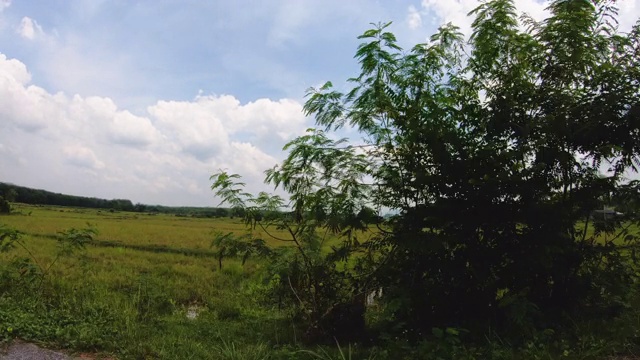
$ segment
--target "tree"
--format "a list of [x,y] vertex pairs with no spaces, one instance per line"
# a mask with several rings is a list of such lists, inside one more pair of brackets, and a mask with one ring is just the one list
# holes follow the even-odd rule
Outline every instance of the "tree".
[[10,202],[15,202],[18,196],[18,194],[15,188],[10,188],[6,190],[4,196],[5,200],[9,201]]
[[[240,182],[240,176],[222,171],[211,176],[216,195],[235,209],[240,209],[249,228],[291,246],[277,248],[270,251],[262,251],[262,256],[269,255],[270,264],[268,274],[273,296],[293,309],[295,318],[304,326],[307,339],[330,339],[334,337],[344,340],[352,340],[364,335],[364,293],[367,283],[355,281],[347,260],[350,253],[359,247],[359,237],[368,230],[366,220],[374,216],[357,216],[367,212],[365,198],[360,195],[361,186],[351,176],[359,176],[366,157],[351,150],[336,149],[330,153],[318,155],[313,162],[300,161],[297,154],[309,151],[308,141],[334,148],[337,142],[328,139],[320,132],[294,140],[286,146],[292,151],[281,167],[267,170],[267,180],[291,193],[291,211],[284,212],[285,202],[281,197],[262,192],[256,196],[243,191],[244,183]],[[220,267],[222,257],[234,255],[254,234],[250,233],[239,238],[228,234],[216,237]],[[332,178],[324,177],[314,161],[334,164],[339,171]],[[341,237],[341,242],[329,245],[330,238],[335,236]]]
[[226,233],[216,232],[210,246],[216,248],[216,256],[218,260],[218,267],[220,271],[223,266],[223,258],[232,258],[240,256],[242,260],[242,265],[244,265],[251,255],[266,256],[270,254],[270,250],[262,239],[251,239],[250,233],[239,237],[234,236],[232,232]]
[[10,214],[11,212],[11,207],[10,203],[1,196],[0,197],[0,214]]
[[213,210],[214,217],[220,218],[229,216],[229,212],[228,209],[222,208],[217,208]]
[[[606,1],[556,0],[549,5],[550,17],[540,23],[524,15],[519,20],[512,0],[494,0],[483,3],[469,14],[475,16],[468,45],[453,24],[444,25],[425,43],[403,52],[386,24],[379,24],[359,37],[363,41],[356,53],[362,72],[348,81],[354,87],[345,94],[335,90],[330,82],[319,88],[310,88],[304,110],[320,126],[286,145],[289,155],[282,164],[266,172],[268,182],[290,193],[291,219],[278,225],[312,238],[320,228],[334,230],[345,242],[337,253],[346,259],[354,250],[367,249],[367,256],[358,256],[356,268],[341,274],[356,291],[362,283],[384,287],[385,309],[395,328],[420,338],[434,327],[511,330],[512,334],[557,325],[568,316],[580,316],[588,312],[610,314],[625,305],[635,273],[629,248],[638,248],[638,234],[631,232],[630,219],[618,226],[589,230],[591,212],[602,207],[605,198],[627,189],[625,175],[640,166],[640,22],[627,35],[617,32],[615,3]],[[350,235],[363,226],[356,215],[366,207],[391,209],[400,213],[380,226],[377,237],[355,247]],[[220,179],[224,172],[216,178],[217,194],[234,206],[247,207],[246,200],[260,204],[267,195],[254,198]],[[363,142],[351,145],[346,139],[332,140],[332,133],[347,125],[359,130]],[[614,242],[624,240],[626,247],[616,246]],[[323,270],[336,263],[324,262]],[[297,248],[306,249],[298,238]]]

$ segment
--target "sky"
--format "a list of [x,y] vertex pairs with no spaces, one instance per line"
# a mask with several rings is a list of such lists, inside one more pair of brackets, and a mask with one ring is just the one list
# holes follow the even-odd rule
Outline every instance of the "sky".
[[[360,41],[356,38],[374,23],[393,21],[391,28],[405,49],[425,40],[442,24],[452,22],[468,34],[471,20],[465,15],[480,3],[475,0],[237,0],[0,0],[0,181],[67,194],[173,206],[218,206],[211,190],[209,176],[221,169],[241,174],[250,192],[273,190],[263,183],[265,169],[273,167],[286,156],[281,147],[315,123],[302,112],[305,90],[328,81],[346,89],[346,79],[357,74],[358,65],[353,56]],[[628,30],[640,14],[640,0],[619,0],[621,31]],[[546,3],[535,0],[515,0],[518,10],[539,19],[546,17]]]

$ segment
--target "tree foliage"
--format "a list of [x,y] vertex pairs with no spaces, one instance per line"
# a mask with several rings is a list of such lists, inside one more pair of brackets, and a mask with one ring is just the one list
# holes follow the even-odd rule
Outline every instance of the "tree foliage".
[[[556,325],[568,316],[610,313],[624,306],[635,275],[634,264],[637,241],[635,214],[603,227],[590,220],[591,212],[639,191],[627,178],[640,164],[640,22],[628,34],[617,31],[615,3],[607,1],[555,0],[549,5],[550,17],[538,22],[525,15],[519,17],[511,0],[485,1],[469,14],[475,17],[468,43],[455,25],[445,24],[425,43],[403,51],[386,24],[378,24],[359,37],[363,42],[355,52],[362,72],[349,80],[349,92],[334,90],[332,83],[308,90],[304,112],[314,117],[319,127],[285,145],[289,155],[281,165],[267,171],[266,181],[290,193],[290,214],[266,223],[288,230],[299,253],[307,295],[301,297],[295,286],[290,287],[318,320],[341,299],[321,291],[316,271],[333,271],[340,276],[321,275],[356,294],[373,285],[383,287],[387,317],[397,328],[419,337],[434,327],[454,327],[528,330]],[[216,194],[232,205],[247,209],[248,224],[255,209],[284,207],[284,200],[263,194],[255,198],[244,192],[234,176],[224,172],[214,175]],[[399,215],[378,226],[377,236],[361,244],[354,234],[371,226],[360,215],[369,208],[395,210]],[[322,230],[330,231],[342,238],[344,244],[325,257],[318,257]],[[355,250],[366,250],[366,256],[357,256],[355,268],[338,272],[335,261],[347,259]],[[335,134],[346,125],[359,130],[362,141],[335,140]],[[319,300],[330,304],[317,307]]]
[[11,205],[4,197],[0,196],[0,214],[10,214],[11,212]]
[[127,211],[139,211],[130,200],[124,199],[114,199],[110,200],[95,198],[76,196],[50,192],[45,190],[35,189],[0,182],[0,194],[4,194],[4,198],[9,201],[29,204],[52,205],[95,208],[111,209]]
[[[285,203],[282,197],[261,192],[256,197],[244,191],[240,176],[221,171],[211,177],[216,195],[235,209],[242,209],[245,221],[250,230],[257,229],[268,236],[289,246],[265,250],[263,241],[256,239],[253,232],[240,236],[230,234],[218,234],[211,243],[218,248],[220,268],[222,257],[237,256],[246,250],[243,260],[251,253],[270,258],[268,278],[272,285],[271,293],[280,303],[284,303],[294,310],[294,316],[304,324],[307,338],[315,338],[329,334],[348,337],[362,333],[364,309],[357,304],[349,306],[362,295],[362,289],[354,282],[348,280],[353,277],[345,266],[348,254],[357,246],[357,230],[363,230],[365,226],[355,209],[362,210],[361,199],[342,188],[350,181],[345,180],[343,185],[335,184],[336,179],[322,178],[312,162],[301,160],[298,156],[311,155],[309,143],[335,144],[318,133],[312,136],[302,137],[288,144],[291,154],[281,166],[267,171],[267,179],[278,186],[282,186],[291,193],[292,211],[284,211]],[[353,158],[346,152],[340,155],[337,149],[333,156],[321,159],[327,162],[341,162],[346,167]],[[341,243],[332,244],[328,253],[322,251],[336,234],[345,238]]]

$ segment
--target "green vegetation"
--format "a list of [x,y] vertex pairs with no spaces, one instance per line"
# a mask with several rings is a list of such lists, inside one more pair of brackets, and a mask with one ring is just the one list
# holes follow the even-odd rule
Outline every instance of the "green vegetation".
[[[0,336],[6,339],[16,337],[49,343],[55,346],[81,350],[114,352],[125,357],[161,357],[184,358],[181,353],[195,354],[193,358],[216,358],[212,349],[217,344],[238,342],[238,333],[243,340],[241,352],[251,345],[248,339],[257,347],[264,346],[272,329],[281,321],[282,315],[257,308],[254,293],[261,291],[259,282],[249,281],[259,268],[259,264],[247,263],[244,269],[235,261],[230,261],[223,271],[217,271],[215,258],[211,256],[193,256],[176,253],[147,250],[133,250],[125,245],[149,245],[148,239],[138,239],[137,235],[151,226],[143,219],[135,218],[133,213],[118,213],[119,218],[109,218],[94,211],[16,205],[20,213],[31,211],[32,215],[3,216],[2,220],[19,232],[3,227],[2,250],[9,250],[5,244],[13,243],[12,249],[1,254],[0,285]],[[200,245],[195,235],[181,243],[185,236],[199,232],[202,238],[211,237],[211,226],[203,226],[198,219],[180,219],[161,215],[152,217],[152,226],[164,223],[165,239],[174,236],[174,244],[184,248],[196,248]],[[103,246],[102,242],[116,239],[105,237],[105,230],[116,228],[121,247]],[[186,313],[192,308],[202,312],[194,321],[187,318]],[[42,226],[36,232],[30,228],[32,218]],[[47,228],[78,229],[45,233]],[[71,247],[76,251],[70,254],[62,245],[84,244]],[[229,221],[227,228],[242,228]],[[201,246],[208,249],[210,239]],[[94,227],[86,228],[86,222],[93,223]],[[290,325],[285,325],[282,337]]]
[[[284,146],[289,155],[280,165],[266,171],[266,182],[287,193],[287,199],[266,193],[248,194],[239,175],[220,170],[211,177],[213,190],[236,219],[205,219],[123,212],[17,206],[1,219],[9,226],[0,228],[0,337],[42,341],[73,349],[111,352],[126,358],[288,359],[293,358],[459,359],[600,358],[636,352],[640,343],[640,297],[636,254],[640,247],[640,182],[626,178],[640,166],[640,21],[629,34],[617,33],[614,2],[559,0],[550,3],[550,18],[539,23],[518,14],[510,0],[491,0],[474,9],[473,33],[467,44],[453,24],[443,26],[429,41],[404,52],[385,23],[365,32],[355,55],[362,68],[345,94],[334,90],[331,83],[309,91],[304,110],[319,126]],[[363,139],[355,144],[335,133],[347,125],[357,130]],[[381,218],[384,209],[398,215]]]
[[[154,213],[173,214],[177,216],[184,216],[214,218],[243,216],[241,213],[231,212],[227,209],[223,208],[205,207],[174,207],[155,205],[147,205],[138,203],[134,205],[130,200],[124,199],[114,199],[110,200],[91,197],[86,197],[55,193],[46,190],[36,189],[0,182],[0,194],[4,194],[4,199],[10,202],[16,202],[28,204],[102,209],[110,211],[130,211],[144,213]],[[2,201],[0,201],[0,213],[5,212]]]
[[[73,350],[111,353],[124,358],[185,358],[185,354],[198,359],[300,358],[303,345],[301,331],[292,320],[287,309],[281,309],[266,296],[273,286],[263,277],[266,264],[249,258],[242,265],[242,259],[225,258],[222,269],[218,268],[217,249],[209,247],[218,232],[233,232],[238,235],[245,235],[245,224],[239,220],[210,220],[162,215],[143,215],[125,212],[105,213],[94,210],[14,204],[15,214],[0,218],[5,225],[0,230],[0,338],[7,341],[15,337]],[[154,246],[153,239],[157,239],[164,246]],[[166,250],[197,250],[194,253]],[[194,320],[187,317],[189,313],[198,314]]]
[[[544,330],[570,338],[576,323],[613,320],[635,301],[637,282],[636,252],[640,246],[637,228],[639,183],[626,178],[640,166],[640,21],[629,34],[617,33],[615,3],[604,1],[552,1],[549,18],[541,22],[518,16],[511,0],[497,0],[484,2],[469,14],[475,17],[467,44],[453,24],[443,25],[429,41],[404,52],[386,24],[379,24],[358,37],[363,40],[356,53],[362,72],[350,79],[346,93],[334,90],[332,83],[309,89],[304,111],[315,118],[317,127],[284,146],[289,153],[283,163],[266,171],[266,182],[288,193],[290,201],[265,193],[247,194],[239,175],[221,171],[212,176],[214,190],[226,205],[245,210],[245,222],[254,228],[267,225],[286,230],[291,252],[271,255],[269,263],[284,264],[271,274],[279,280],[278,294],[284,297],[313,341],[362,341],[363,333],[404,339],[414,345],[430,336],[456,338],[464,331],[468,344],[495,335],[518,347]],[[382,310],[374,323],[367,324],[363,298],[374,289],[383,289]],[[399,215],[380,223],[380,219],[364,216],[372,209],[394,209]],[[356,144],[335,132],[347,125],[358,130],[363,139]],[[327,253],[321,248],[330,233],[342,242]],[[376,224],[380,230],[366,242],[358,238],[359,233]],[[606,207],[625,207],[626,217]],[[289,213],[277,212],[287,205]]]
[[[628,309],[605,327],[599,322],[583,322],[576,326],[576,339],[564,339],[548,329],[537,334],[522,345],[516,346],[495,335],[481,342],[466,344],[469,334],[463,330],[451,329],[435,330],[423,341],[413,345],[400,339],[384,338],[375,345],[368,342],[343,342],[317,346],[303,341],[305,328],[294,323],[290,309],[271,300],[277,284],[265,281],[270,265],[264,260],[250,257],[243,266],[240,259],[226,258],[220,271],[214,250],[208,247],[217,231],[232,231],[240,236],[244,234],[244,224],[238,220],[219,221],[161,215],[144,217],[134,213],[103,214],[94,210],[33,206],[14,203],[16,214],[0,218],[7,225],[0,229],[0,336],[4,341],[17,337],[75,351],[101,352],[123,358],[163,358],[183,359],[187,353],[194,359],[393,359],[437,355],[448,359],[455,354],[457,358],[515,358],[558,357],[568,350],[569,358],[599,358],[604,354],[633,350],[637,343],[638,307]],[[198,248],[209,252],[197,255],[163,251],[149,246],[148,238],[138,241],[138,234],[157,226],[167,239],[174,235],[179,248]],[[374,324],[380,314],[376,304],[367,316],[367,324]],[[71,253],[64,251],[65,245],[77,244]],[[40,224],[35,233],[31,228],[32,224]],[[189,313],[198,314],[194,320],[187,317]],[[111,246],[116,239],[124,246]],[[199,236],[210,241],[203,243],[197,240]]]
[[9,201],[30,204],[53,205],[68,206],[122,210],[135,211],[144,209],[138,209],[132,204],[130,200],[119,199],[109,200],[61,194],[38,189],[33,189],[21,186],[0,182],[0,194],[4,194],[4,197]]
[[9,214],[11,211],[11,206],[8,200],[7,200],[0,196],[0,214]]

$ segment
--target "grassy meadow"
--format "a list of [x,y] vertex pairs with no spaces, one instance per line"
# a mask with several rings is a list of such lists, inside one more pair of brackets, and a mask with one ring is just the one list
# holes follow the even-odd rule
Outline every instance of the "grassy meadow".
[[[247,229],[240,219],[207,219],[56,207],[34,206],[16,204],[13,214],[0,217],[0,223],[22,232],[21,246],[0,255],[0,276],[3,282],[0,292],[0,339],[22,338],[76,351],[103,352],[125,358],[173,358],[177,359],[262,358],[268,354],[272,358],[297,358],[296,331],[279,309],[257,303],[261,300],[260,263],[250,259],[244,266],[232,259],[225,259],[223,269],[219,270],[210,245],[214,231],[244,233]],[[56,232],[71,228],[84,228],[90,223],[98,232],[85,251],[56,259]],[[21,258],[27,258],[44,272],[43,279],[27,283],[28,268],[18,266]],[[186,315],[196,313],[195,320]]]
[[[286,310],[267,300],[266,291],[269,285],[263,276],[266,262],[251,258],[242,266],[239,260],[225,259],[221,270],[210,246],[214,232],[245,233],[247,228],[241,219],[206,219],[157,214],[114,212],[98,210],[14,204],[13,214],[0,216],[0,223],[22,232],[20,244],[7,252],[0,252],[0,344],[18,338],[75,353],[87,352],[111,358],[130,359],[413,359],[421,353],[465,359],[486,358],[506,359],[553,358],[597,359],[606,354],[629,351],[628,347],[636,345],[640,326],[640,310],[633,310],[609,328],[598,324],[583,324],[585,337],[570,345],[540,337],[538,343],[528,343],[516,349],[498,339],[490,339],[480,350],[463,345],[455,338],[426,342],[417,347],[400,341],[386,341],[383,347],[359,347],[354,344],[321,348],[300,343],[300,331],[293,324]],[[57,257],[59,231],[86,228],[89,224],[98,231],[83,251]],[[263,236],[273,246],[282,246],[281,242]],[[285,235],[273,229],[273,235]],[[604,340],[614,338],[620,342]]]

